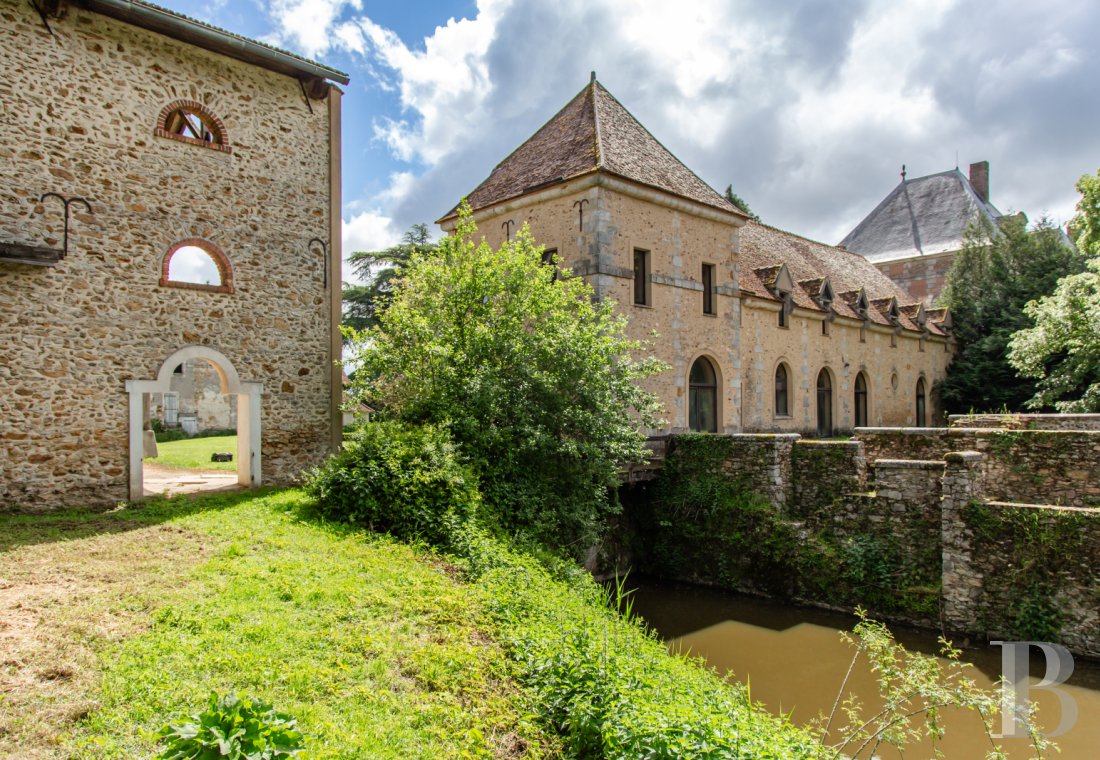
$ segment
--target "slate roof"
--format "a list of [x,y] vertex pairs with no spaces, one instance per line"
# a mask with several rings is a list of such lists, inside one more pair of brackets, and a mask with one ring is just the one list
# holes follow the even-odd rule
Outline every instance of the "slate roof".
[[1002,214],[990,203],[982,200],[964,174],[956,169],[913,179],[905,179],[864,219],[840,242],[841,246],[861,254],[871,261],[879,262],[960,250],[968,226],[977,219],[984,218],[996,229],[996,222]]
[[[856,319],[860,317],[855,307],[859,290],[863,289],[871,307],[867,313],[872,322],[886,326],[892,325],[886,313],[891,297],[897,300],[900,313],[899,325],[904,329],[920,333],[922,329],[916,320],[918,301],[879,270],[862,255],[798,236],[758,222],[749,221],[740,230],[740,286],[742,294],[778,302],[779,298],[769,289],[782,265],[786,265],[796,287],[792,289],[791,297],[795,306],[819,312],[824,311],[813,297],[820,289],[822,280],[827,277],[836,296],[831,307],[836,314]],[[935,318],[928,312],[927,326],[931,334],[944,336],[945,332],[938,323],[944,318],[945,310],[939,310]]]
[[[477,210],[591,172],[602,171],[740,216],[745,215],[697,176],[673,155],[655,138],[595,78],[532,136],[495,167],[489,177],[467,196],[471,209]],[[457,214],[457,205],[441,221]]]

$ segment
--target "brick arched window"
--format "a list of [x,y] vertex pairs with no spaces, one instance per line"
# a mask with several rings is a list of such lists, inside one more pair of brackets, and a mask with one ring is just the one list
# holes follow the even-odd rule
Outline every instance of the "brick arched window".
[[231,149],[227,131],[221,119],[200,102],[187,100],[177,100],[164,107],[159,115],[154,135],[229,153]]
[[160,282],[161,287],[170,287],[211,292],[234,293],[232,268],[228,258],[215,244],[200,238],[188,238],[175,243],[163,257]]

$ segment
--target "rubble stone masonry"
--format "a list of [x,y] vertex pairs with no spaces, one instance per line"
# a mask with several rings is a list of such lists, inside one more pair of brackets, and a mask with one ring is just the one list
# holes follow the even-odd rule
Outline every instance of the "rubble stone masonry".
[[[52,268],[0,263],[0,509],[102,504],[128,498],[128,379],[154,379],[167,357],[187,344],[213,348],[229,359],[242,381],[262,383],[262,464],[265,483],[285,483],[325,456],[331,444],[330,349],[332,284],[338,293],[339,271],[330,272],[326,289],[322,254],[307,245],[311,238],[330,239],[333,198],[330,189],[330,104],[307,100],[297,80],[68,5],[63,17],[51,20],[53,38],[29,3],[1,0],[0,5],[0,103],[0,161],[6,167],[0,189],[0,242],[61,248],[63,220],[60,202],[38,200],[46,191],[87,198],[92,214],[73,206],[68,255]],[[233,287],[231,293],[160,286],[162,264],[173,245],[190,237],[211,241],[230,260]],[[219,150],[155,134],[164,107],[176,101],[195,101],[219,118],[232,150]]]

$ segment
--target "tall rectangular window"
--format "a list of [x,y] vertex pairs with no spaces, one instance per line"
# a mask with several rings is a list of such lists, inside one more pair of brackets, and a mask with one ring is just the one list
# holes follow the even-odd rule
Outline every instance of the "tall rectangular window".
[[555,262],[555,258],[557,254],[557,249],[549,248],[544,250],[541,259],[542,264],[546,266],[553,267],[554,269],[552,276],[552,280],[556,282],[558,273]]
[[711,264],[702,264],[702,271],[703,299],[703,313],[712,315],[715,314],[714,291],[715,265]]
[[638,305],[650,305],[650,252],[642,249],[634,249],[634,303]]

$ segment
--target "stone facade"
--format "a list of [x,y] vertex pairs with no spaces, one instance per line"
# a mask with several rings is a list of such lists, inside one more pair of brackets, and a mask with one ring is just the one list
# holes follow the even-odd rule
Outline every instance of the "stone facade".
[[[561,194],[520,208],[492,209],[475,217],[480,233],[496,248],[510,235],[506,223],[528,224],[535,239],[547,248],[556,250],[562,265],[587,278],[600,298],[614,299],[629,317],[629,336],[650,343],[650,353],[670,366],[668,370],[646,380],[647,389],[657,394],[664,404],[667,429],[679,432],[688,430],[688,375],[695,360],[705,355],[717,368],[719,430],[731,433],[741,431],[739,326],[740,300],[736,294],[737,268],[735,220],[698,207],[670,202],[653,191],[640,198],[624,185],[611,186],[589,180],[559,189]],[[649,250],[653,275],[648,305],[633,304],[633,250]],[[718,271],[714,315],[703,314],[700,274],[703,263],[714,263]],[[574,204],[586,200],[583,224]]]
[[[38,199],[47,191],[86,198],[93,212],[74,207],[66,256],[52,267],[0,263],[0,508],[99,504],[133,497],[132,410],[125,383],[157,377],[168,357],[184,347],[200,346],[225,359],[235,380],[263,384],[257,407],[263,482],[286,483],[323,458],[339,442],[339,333],[339,89],[322,83],[308,103],[299,79],[70,4],[49,20],[54,38],[28,2],[0,2],[0,55],[6,75],[0,80],[0,156],[7,170],[0,194],[0,243],[62,248],[62,204]],[[166,257],[176,243],[197,237],[223,251],[232,269],[232,289],[167,287],[160,283]],[[174,139],[155,133],[166,105],[193,100],[218,117],[227,141],[216,150],[196,140]],[[313,238],[328,241],[328,259],[308,242]]]
[[[557,253],[560,265],[587,279],[600,299],[612,299],[629,319],[629,337],[649,342],[649,352],[669,367],[646,384],[665,405],[665,426],[646,433],[697,431],[734,433],[759,431],[831,435],[855,427],[855,382],[861,372],[867,387],[867,424],[918,424],[916,390],[922,382],[925,425],[939,418],[939,408],[932,390],[951,360],[950,318],[945,310],[927,311],[861,256],[751,221],[672,156],[595,79],[467,196],[480,234],[496,248],[527,223],[536,242]],[[717,423],[709,427],[692,411],[692,368],[708,365],[715,375]],[[776,369],[782,364],[788,372],[788,412],[781,415],[775,408]],[[824,370],[831,382],[828,411],[818,412],[818,377]],[[438,220],[446,232],[455,229],[457,209]]]
[[[161,421],[163,427],[185,427],[184,418],[192,418],[197,430],[224,430],[237,427],[236,406],[228,395],[222,392],[216,368],[205,360],[190,360],[181,364],[172,374],[170,392],[175,398],[175,406],[171,406],[165,398],[168,394],[160,393],[150,394],[150,416]],[[175,415],[169,415],[174,407]]]

